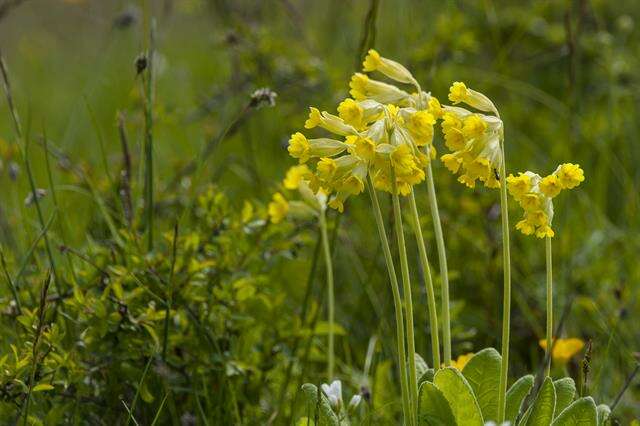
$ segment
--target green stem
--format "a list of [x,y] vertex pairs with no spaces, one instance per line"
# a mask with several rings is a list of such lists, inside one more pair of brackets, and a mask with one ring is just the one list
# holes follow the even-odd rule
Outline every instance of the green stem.
[[546,342],[547,359],[546,374],[548,376],[550,375],[551,365],[551,360],[552,358],[551,353],[553,345],[553,294],[552,271],[552,250],[551,237],[546,237],[546,289],[547,307]]
[[334,377],[334,367],[335,363],[334,358],[334,320],[335,316],[334,291],[334,282],[331,252],[329,244],[326,221],[325,210],[322,210],[319,217],[319,222],[321,230],[322,243],[325,260],[327,287],[328,293],[328,321],[329,325],[328,340],[328,379],[330,383]]
[[500,173],[500,193],[502,232],[503,246],[503,311],[501,361],[501,369],[499,393],[498,418],[498,424],[503,423],[505,419],[506,403],[506,396],[508,376],[509,350],[510,331],[511,289],[510,252],[510,246],[507,193],[506,180],[506,159],[504,153],[504,139],[501,137],[502,163]]
[[429,161],[426,168],[427,172],[427,182],[428,196],[432,218],[438,255],[441,281],[442,315],[443,347],[444,364],[448,367],[451,363],[451,338],[449,288],[448,269],[447,260],[444,241],[441,220],[440,219],[435,189],[431,162]]
[[412,299],[412,293],[406,249],[402,221],[402,216],[399,197],[395,182],[395,177],[392,173],[393,194],[392,198],[394,215],[394,222],[400,260],[406,316],[405,318],[407,338],[407,345],[409,372],[409,386],[411,407],[413,416],[412,421],[416,423],[415,415],[417,408],[418,394],[415,359],[415,348],[414,325]]
[[437,316],[435,296],[430,267],[427,255],[426,248],[420,224],[418,210],[413,189],[410,194],[410,201],[414,224],[414,230],[419,252],[421,264],[423,271],[428,304],[429,322],[431,334],[431,338],[433,361],[433,366],[437,371],[441,364],[440,358],[438,320]]
[[367,185],[373,208],[374,215],[389,276],[392,292],[394,305],[396,326],[396,336],[401,385],[401,390],[403,406],[403,415],[405,424],[412,423],[413,417],[410,410],[407,375],[404,327],[402,308],[402,303],[396,274],[380,208],[379,201],[370,177],[367,179]]

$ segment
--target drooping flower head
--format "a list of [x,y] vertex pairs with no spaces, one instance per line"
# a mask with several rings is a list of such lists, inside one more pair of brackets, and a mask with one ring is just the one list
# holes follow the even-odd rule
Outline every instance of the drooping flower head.
[[507,179],[508,190],[524,211],[523,219],[516,224],[516,228],[526,235],[535,235],[540,238],[553,237],[555,233],[551,226],[554,213],[552,199],[558,195],[562,190],[576,188],[584,179],[584,172],[578,165],[567,163],[559,165],[553,173],[544,177],[529,171],[517,174],[519,176],[510,175]]
[[495,107],[491,100],[482,94],[466,87],[464,83],[456,82],[450,87],[449,100],[455,104],[464,103],[477,110],[482,111],[480,114],[458,106],[446,106],[439,108],[439,115],[442,119],[441,124],[446,146],[450,152],[440,157],[444,164],[451,172],[458,175],[458,181],[473,189],[478,180],[491,188],[496,188],[500,186],[500,172],[503,160],[501,141],[503,133],[503,124]]
[[[376,189],[408,195],[412,186],[425,179],[424,166],[436,153],[432,143],[436,119],[442,115],[442,108],[437,100],[421,90],[419,85],[410,72],[401,64],[383,57],[376,50],[370,50],[363,63],[364,72],[377,72],[396,82],[413,86],[414,92],[408,92],[392,84],[376,80],[363,73],[356,73],[352,78],[350,84],[352,98],[344,99],[337,107],[337,115],[311,107],[304,128],[309,129],[322,128],[334,136],[311,139],[299,132],[291,136],[288,150],[291,156],[298,159],[301,165],[310,162],[315,165],[308,168],[313,178],[306,177],[314,191],[321,190],[330,196],[327,205],[342,212],[346,198],[364,191],[367,179],[371,179]],[[308,171],[301,169],[291,169],[284,185],[293,186],[297,177]]]

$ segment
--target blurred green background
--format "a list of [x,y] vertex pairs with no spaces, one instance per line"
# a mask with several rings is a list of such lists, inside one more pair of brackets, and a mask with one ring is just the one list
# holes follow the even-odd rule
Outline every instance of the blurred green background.
[[[588,390],[599,402],[611,404],[640,359],[640,263],[640,143],[640,79],[640,3],[598,0],[484,1],[353,0],[299,1],[161,0],[144,3],[113,0],[24,0],[0,14],[0,48],[12,78],[13,93],[23,124],[32,137],[30,152],[36,186],[49,187],[40,135],[46,134],[52,148],[66,156],[54,166],[60,217],[68,224],[65,244],[80,250],[108,237],[104,220],[84,182],[69,170],[68,163],[82,167],[113,212],[118,210],[114,187],[123,161],[116,118],[122,112],[134,164],[133,187],[136,212],[141,209],[142,180],[143,100],[134,61],[145,48],[145,15],[157,19],[155,71],[154,140],[157,234],[170,233],[181,204],[210,182],[226,194],[237,212],[246,198],[263,209],[288,166],[294,163],[285,150],[289,135],[302,128],[309,104],[331,111],[348,93],[348,78],[359,68],[364,47],[373,46],[383,55],[405,64],[431,93],[445,103],[449,84],[461,80],[493,99],[505,123],[507,172],[530,170],[547,175],[563,162],[580,163],[587,179],[578,189],[555,200],[554,243],[556,317],[565,316],[562,335],[593,341]],[[497,193],[480,188],[471,191],[456,182],[439,161],[435,164],[436,182],[451,270],[455,355],[499,345],[501,297],[501,260]],[[379,360],[392,358],[392,310],[385,273],[365,195],[350,201],[339,227],[335,246],[338,321],[347,333],[338,340],[339,367],[345,381],[356,389],[370,336],[381,339]],[[512,378],[536,370],[543,354],[537,343],[544,333],[544,242],[514,232],[512,236],[513,285]],[[30,186],[17,151],[7,102],[0,101],[0,242],[15,269],[41,228],[34,208],[24,204]],[[280,320],[295,329],[305,291],[304,283],[313,253],[313,228],[295,227],[301,246],[271,264],[266,285],[278,289],[283,298]],[[415,274],[418,349],[426,356],[429,344],[425,295]],[[624,425],[640,414],[640,386],[636,378],[615,412]],[[246,108],[252,92],[266,86],[277,93],[275,107]],[[417,189],[429,248],[435,247],[424,188]],[[308,381],[322,381],[323,364],[315,361],[310,368],[293,372]],[[192,161],[204,160],[200,172],[182,178],[178,172]],[[209,158],[203,159],[202,149],[228,129],[228,133]],[[280,336],[277,349],[297,359],[289,338]],[[578,377],[580,356],[565,366],[567,374]],[[318,308],[323,296],[319,279],[312,291]],[[41,202],[47,213],[53,209],[50,195]],[[0,291],[5,306],[11,297],[5,286]],[[512,224],[520,214],[512,202]],[[445,151],[438,131],[435,146]],[[42,254],[33,271],[47,262]],[[323,340],[316,339],[313,346],[320,352]],[[416,248],[409,247],[417,266]],[[0,353],[10,353],[4,342]],[[268,419],[271,407],[262,410]]]

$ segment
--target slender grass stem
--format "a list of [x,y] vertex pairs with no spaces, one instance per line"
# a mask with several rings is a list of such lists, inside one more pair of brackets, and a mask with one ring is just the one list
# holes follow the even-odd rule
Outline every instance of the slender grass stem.
[[327,286],[328,308],[328,321],[329,325],[328,338],[328,379],[329,381],[333,380],[335,363],[334,356],[334,332],[335,310],[334,283],[332,259],[328,236],[326,221],[326,215],[324,210],[322,210],[319,217],[319,223],[321,231],[323,250],[325,261]]
[[407,342],[407,356],[409,371],[409,383],[410,405],[412,417],[412,422],[416,424],[415,414],[417,407],[418,395],[416,371],[415,360],[415,344],[412,293],[406,249],[402,220],[402,215],[398,193],[395,183],[395,177],[392,175],[393,189],[394,193],[392,197],[395,231],[397,240],[401,269],[405,309],[406,314],[405,318]]
[[552,271],[552,242],[551,237],[546,237],[546,303],[547,316],[546,321],[546,343],[547,357],[546,376],[550,375],[551,366],[553,343],[553,294]]
[[432,354],[433,362],[433,368],[437,370],[441,366],[439,340],[439,332],[435,296],[431,272],[423,236],[420,224],[418,211],[414,193],[412,189],[409,197],[414,223],[414,233],[416,238],[421,264],[423,271],[427,296],[429,320],[431,335]]
[[426,181],[427,185],[428,197],[431,213],[438,255],[441,283],[442,322],[443,344],[443,355],[445,367],[451,365],[451,337],[450,314],[449,288],[448,267],[442,227],[436,195],[431,162],[428,162],[426,167],[427,173],[427,177]]
[[500,173],[500,178],[501,182],[500,189],[501,218],[502,226],[503,252],[503,312],[501,350],[501,370],[499,390],[498,417],[498,423],[502,423],[505,419],[506,403],[506,396],[508,375],[510,328],[511,292],[510,249],[507,190],[506,181],[506,159],[504,153],[504,138],[501,136],[502,163]]
[[144,192],[145,196],[144,202],[146,218],[148,249],[150,252],[153,248],[154,242],[154,203],[153,150],[153,102],[154,80],[154,67],[153,69],[155,42],[155,20],[152,20],[149,35],[149,42],[146,79],[143,79],[143,90],[145,94],[145,137],[144,144],[145,172],[144,176],[145,180]]
[[403,407],[404,424],[412,424],[413,415],[410,410],[406,357],[404,323],[403,319],[402,304],[397,278],[389,244],[386,233],[377,195],[370,177],[367,179],[367,187],[372,202],[373,212],[389,276],[392,292],[394,305],[396,325],[396,336],[398,356],[398,363],[400,372],[401,388]]

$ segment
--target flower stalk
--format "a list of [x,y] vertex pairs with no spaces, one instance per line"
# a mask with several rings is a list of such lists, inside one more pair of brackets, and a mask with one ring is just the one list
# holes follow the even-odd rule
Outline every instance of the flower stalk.
[[395,182],[395,178],[393,175],[392,180],[394,188],[392,199],[394,218],[395,231],[397,239],[398,249],[400,261],[406,317],[405,317],[407,341],[407,358],[409,370],[409,389],[412,414],[417,410],[418,392],[415,361],[415,344],[412,293],[405,241],[402,220],[402,216],[399,197]]
[[445,367],[451,365],[451,337],[450,314],[449,289],[448,269],[446,253],[441,223],[436,196],[431,162],[428,162],[426,167],[427,173],[427,177],[426,181],[429,201],[438,255],[441,283],[442,322],[443,344],[443,354]]
[[396,329],[396,339],[397,347],[403,409],[403,415],[405,422],[411,424],[413,420],[410,404],[406,359],[404,321],[403,318],[402,303],[397,278],[389,244],[385,229],[381,211],[377,195],[370,177],[368,177],[366,181],[368,191],[372,202],[373,212],[384,256],[389,276],[392,291],[395,315]]
[[500,193],[501,215],[503,247],[503,316],[502,325],[501,358],[501,369],[499,389],[498,420],[499,424],[505,421],[506,403],[506,398],[508,374],[510,331],[511,289],[510,250],[510,239],[508,213],[508,206],[506,176],[506,161],[504,153],[504,138],[502,133],[500,139],[502,157],[502,161],[500,171]]
[[329,244],[326,220],[326,211],[323,207],[320,212],[319,217],[319,221],[326,271],[328,306],[328,322],[329,326],[328,337],[328,365],[327,376],[329,381],[333,380],[335,364],[334,351],[334,332],[335,310],[334,284],[333,269],[330,246]]
[[428,306],[429,322],[431,333],[431,339],[433,362],[433,366],[436,370],[441,366],[439,343],[439,334],[435,295],[431,273],[430,265],[428,259],[426,248],[419,220],[419,216],[414,192],[412,190],[409,197],[414,224],[414,232],[417,242],[420,260],[424,275]]
[[552,270],[552,242],[551,237],[546,236],[546,242],[546,308],[547,312],[546,325],[546,346],[547,358],[546,375],[550,377],[551,363],[551,358],[552,360],[551,352],[553,348],[553,295]]

